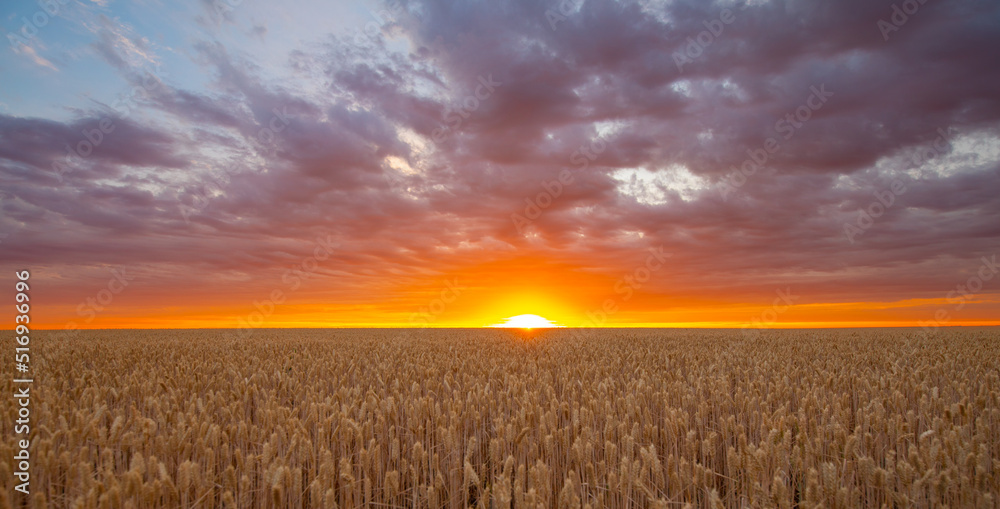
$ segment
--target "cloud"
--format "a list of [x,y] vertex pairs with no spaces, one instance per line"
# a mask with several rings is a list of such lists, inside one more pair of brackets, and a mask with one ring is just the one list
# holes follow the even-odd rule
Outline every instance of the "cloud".
[[93,48],[107,63],[120,70],[147,68],[158,65],[159,60],[152,47],[151,43],[147,38],[137,35],[131,25],[110,18],[103,14],[98,14],[95,23],[86,23],[89,29],[96,34],[97,39],[93,44]]
[[20,44],[18,48],[15,49],[16,52],[27,55],[32,61],[32,62],[41,67],[47,68],[58,72],[59,70],[52,62],[39,55],[32,46],[25,44]]
[[[24,252],[4,254],[7,262],[32,259],[41,264],[97,263],[126,259],[171,270],[227,271],[280,277],[276,268],[307,252],[317,235],[332,235],[343,247],[326,276],[347,285],[381,280],[378,275],[442,273],[486,259],[529,253],[610,275],[620,272],[628,253],[659,245],[670,246],[672,274],[648,290],[726,300],[771,293],[777,281],[808,288],[815,299],[837,301],[938,296],[961,263],[1000,250],[1000,99],[994,90],[1000,79],[1000,29],[996,2],[929,3],[886,42],[875,23],[891,14],[891,1],[726,3],[735,19],[681,72],[671,57],[697,39],[725,5],[691,1],[651,3],[585,1],[553,30],[546,17],[547,4],[523,0],[475,3],[429,0],[406,2],[378,37],[313,34],[321,42],[293,51],[289,69],[262,68],[236,46],[213,39],[192,44],[190,53],[210,82],[196,87],[171,81],[143,96],[140,109],[148,124],[123,120],[67,185],[53,185],[47,170],[98,116],[66,122],[0,116],[0,169],[15,200],[4,213],[28,227],[21,231]],[[93,48],[127,77],[158,61],[148,41],[104,17]],[[843,230],[897,178],[908,191],[852,244]],[[510,220],[566,169],[574,177],[521,235]],[[749,159],[757,169],[736,187],[731,179]],[[816,108],[816,89],[833,93]],[[587,157],[596,139],[607,148]],[[913,165],[913,154],[935,154]],[[487,95],[482,80],[498,83]]]
[[250,30],[250,35],[258,39],[263,42],[265,40],[268,33],[268,28],[266,24],[255,24]]

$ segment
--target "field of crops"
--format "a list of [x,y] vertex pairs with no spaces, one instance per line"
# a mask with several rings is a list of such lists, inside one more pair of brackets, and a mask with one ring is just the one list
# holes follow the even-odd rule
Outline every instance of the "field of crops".
[[[2,398],[0,422],[0,506],[7,507],[549,507],[927,507],[997,507],[1000,490],[1000,330],[964,328],[921,339],[911,330],[770,331],[750,340],[733,331],[606,329],[575,339],[565,331],[542,331],[530,336],[506,330],[259,330],[250,340],[228,340],[222,331],[96,331],[63,341],[37,332],[32,341],[33,388],[31,497],[13,491],[14,409],[11,397]],[[0,363],[0,385],[5,393],[13,392],[11,362]]]

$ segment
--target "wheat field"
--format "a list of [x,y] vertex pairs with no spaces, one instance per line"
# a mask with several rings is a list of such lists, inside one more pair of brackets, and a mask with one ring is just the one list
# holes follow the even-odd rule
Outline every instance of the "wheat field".
[[[32,341],[33,390],[31,496],[13,492],[14,408],[10,398],[2,399],[0,458],[2,507],[327,507],[807,507],[997,507],[1000,484],[1000,330],[963,327],[920,338],[910,329],[768,331],[751,340],[732,330],[601,329],[579,338],[558,330],[533,333],[487,329],[259,330],[248,340],[228,340],[225,331],[92,331],[68,340],[36,333]],[[0,384],[9,395],[13,391],[11,363],[4,362]]]

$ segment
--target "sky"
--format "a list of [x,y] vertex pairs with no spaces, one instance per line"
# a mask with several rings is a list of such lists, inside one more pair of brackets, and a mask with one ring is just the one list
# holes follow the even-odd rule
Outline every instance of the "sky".
[[1000,3],[993,0],[689,1],[545,0],[336,2],[50,0],[3,4],[0,27],[7,45],[0,52],[0,265],[13,286],[12,271],[31,270],[32,324],[51,329],[198,327],[481,326],[530,313],[566,326],[786,327],[1000,325],[1000,76]]

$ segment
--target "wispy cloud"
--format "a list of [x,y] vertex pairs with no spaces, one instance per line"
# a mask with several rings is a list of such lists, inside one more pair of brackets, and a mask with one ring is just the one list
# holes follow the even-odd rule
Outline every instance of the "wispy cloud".
[[39,55],[31,45],[20,45],[15,51],[28,57],[36,65],[58,72],[59,70],[52,62]]

